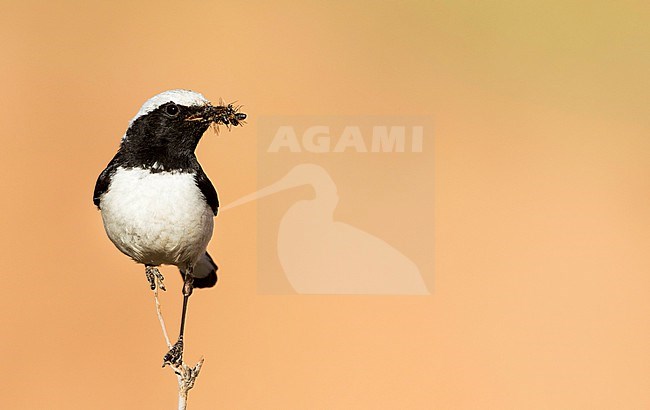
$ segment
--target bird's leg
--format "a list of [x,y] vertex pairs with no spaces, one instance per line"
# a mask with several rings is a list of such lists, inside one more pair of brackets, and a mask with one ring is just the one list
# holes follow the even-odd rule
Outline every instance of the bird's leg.
[[145,271],[146,277],[150,285],[151,290],[155,290],[157,285],[161,290],[166,291],[163,281],[164,281],[164,277],[156,266],[149,265],[145,265]]
[[193,283],[192,268],[187,268],[184,273],[183,299],[183,303],[180,328],[178,340],[164,357],[163,367],[168,364],[174,364],[178,365],[182,364],[184,327],[187,309],[188,300],[193,291]]

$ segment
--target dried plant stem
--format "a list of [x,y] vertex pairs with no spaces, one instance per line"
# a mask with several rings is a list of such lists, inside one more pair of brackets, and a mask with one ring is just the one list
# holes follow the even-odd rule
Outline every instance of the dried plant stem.
[[[205,358],[201,358],[199,362],[193,367],[188,366],[183,360],[180,365],[178,364],[170,364],[170,366],[176,375],[178,384],[178,410],[185,410],[187,406],[187,400],[189,391],[193,386],[199,374]],[[157,282],[154,291],[154,298],[157,316],[165,339],[166,344],[170,350],[172,345],[167,332],[158,296],[158,289],[162,287]]]

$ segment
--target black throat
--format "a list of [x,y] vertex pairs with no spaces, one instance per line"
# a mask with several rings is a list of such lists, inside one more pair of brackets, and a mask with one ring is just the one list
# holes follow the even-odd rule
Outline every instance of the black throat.
[[164,106],[138,118],[130,125],[118,151],[120,165],[128,168],[137,167],[148,169],[152,172],[186,172],[196,171],[199,167],[195,154],[195,150],[202,136],[209,126],[209,122],[197,121],[187,121],[186,119],[201,108],[177,106],[180,110],[179,115],[171,118],[163,112]]

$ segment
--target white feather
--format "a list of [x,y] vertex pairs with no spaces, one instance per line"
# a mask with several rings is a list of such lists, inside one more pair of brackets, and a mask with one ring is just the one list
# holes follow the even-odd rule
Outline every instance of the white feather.
[[167,264],[179,266],[182,270],[188,266],[194,266],[205,251],[213,233],[214,216],[196,183],[192,173],[166,172],[152,173],[148,170],[136,168],[128,169],[120,167],[115,173],[107,191],[101,198],[101,212],[104,225],[107,234],[116,247],[139,263],[154,265]]
[[[190,90],[178,89],[173,90],[167,90],[152,97],[144,103],[136,115],[131,120],[129,123],[129,127],[140,117],[145,115],[153,111],[162,105],[172,101],[176,104],[186,106],[203,106],[211,103],[202,94]],[[122,138],[123,140],[126,136],[126,132]]]

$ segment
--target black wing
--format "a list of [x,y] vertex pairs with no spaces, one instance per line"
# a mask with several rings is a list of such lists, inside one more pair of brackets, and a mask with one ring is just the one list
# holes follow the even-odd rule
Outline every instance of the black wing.
[[199,167],[195,177],[197,185],[201,191],[205,198],[208,204],[211,208],[215,216],[216,216],[218,212],[219,204],[218,195],[216,190],[209,179],[200,166]]
[[119,158],[121,154],[118,152],[115,156],[109,163],[106,168],[102,171],[97,180],[95,186],[93,196],[93,202],[96,207],[100,210],[100,201],[101,195],[105,193],[108,190],[112,177],[118,166]]

